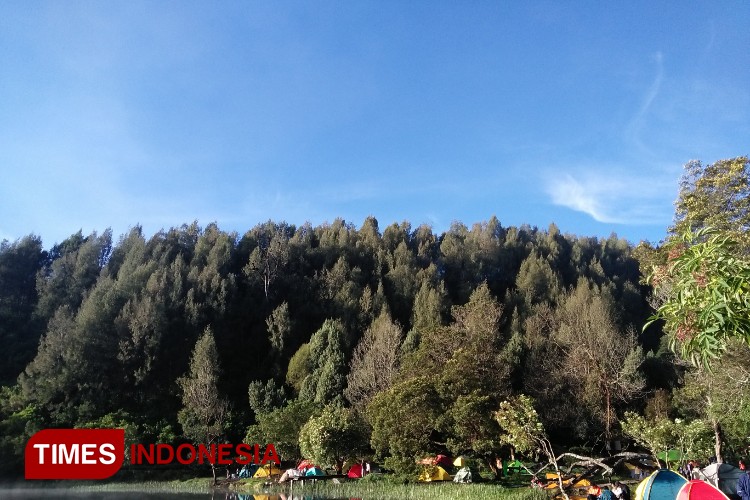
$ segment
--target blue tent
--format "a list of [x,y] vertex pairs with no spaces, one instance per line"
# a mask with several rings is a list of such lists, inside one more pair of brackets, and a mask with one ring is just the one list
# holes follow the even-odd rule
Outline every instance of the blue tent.
[[242,467],[242,468],[239,473],[239,477],[242,478],[249,478],[253,477],[258,468],[258,464],[247,464]]
[[310,468],[305,472],[305,476],[307,477],[312,476],[324,476],[325,472],[321,469],[319,467],[315,466]]
[[674,500],[681,488],[687,481],[684,477],[668,469],[661,469],[654,472],[640,483],[636,490],[635,500]]

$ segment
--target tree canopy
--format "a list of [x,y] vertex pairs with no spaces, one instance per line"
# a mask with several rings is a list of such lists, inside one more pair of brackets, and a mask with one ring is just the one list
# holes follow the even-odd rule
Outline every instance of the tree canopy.
[[[710,387],[666,348],[670,340],[682,354],[700,353],[735,375],[748,360],[742,339],[747,306],[742,179],[714,200],[700,176],[746,175],[747,160],[737,160],[715,169],[704,168],[684,189],[686,214],[677,218],[676,228],[689,219],[695,239],[639,249],[614,235],[604,238],[563,235],[557,227],[503,226],[496,217],[468,226],[458,221],[440,235],[424,224],[415,228],[407,221],[382,226],[371,216],[358,227],[342,219],[316,226],[267,221],[240,235],[223,231],[216,225],[185,224],[146,237],[138,225],[114,242],[111,232],[76,234],[46,251],[36,235],[0,245],[0,338],[4,342],[3,389],[0,393],[0,427],[15,435],[0,441],[0,458],[20,471],[23,436],[37,428],[86,426],[119,421],[138,439],[211,440],[273,442],[284,461],[310,457],[336,467],[342,457],[375,456],[399,467],[434,453],[467,454],[493,464],[509,450],[508,431],[496,417],[505,404],[526,396],[550,443],[606,448],[607,441],[622,437],[621,421],[650,412],[702,423],[732,449],[739,449],[746,426],[725,414],[731,393],[748,391],[719,377]],[[723,200],[730,202],[726,229],[709,216]],[[664,266],[648,285],[639,272],[646,263]],[[648,300],[656,303],[659,321],[640,332],[650,314]],[[701,196],[714,201],[699,217],[693,205]],[[350,435],[347,449],[329,434]],[[702,227],[715,224],[715,234]]]

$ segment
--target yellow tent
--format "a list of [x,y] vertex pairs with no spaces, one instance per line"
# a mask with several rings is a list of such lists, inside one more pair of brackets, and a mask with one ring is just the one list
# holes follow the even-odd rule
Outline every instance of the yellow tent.
[[253,478],[265,478],[281,476],[283,472],[279,467],[274,464],[267,464],[258,468],[258,469],[253,476]]
[[453,465],[457,467],[463,467],[467,465],[466,457],[460,456],[454,460]]
[[[546,473],[545,478],[550,481],[546,487],[549,488],[554,488],[558,486],[557,477],[558,479],[558,474],[554,473]],[[574,488],[579,488],[591,486],[591,482],[587,479],[583,478],[585,479],[581,479],[571,486]],[[570,486],[570,482],[572,481],[573,477],[568,478],[563,480],[563,486]]]
[[643,500],[644,495],[648,481],[650,477],[656,474],[656,470],[653,473],[639,482],[636,489],[635,494],[632,498],[639,500]]
[[452,477],[445,469],[439,466],[432,466],[425,468],[419,478],[419,481],[423,482],[444,481],[451,481]]

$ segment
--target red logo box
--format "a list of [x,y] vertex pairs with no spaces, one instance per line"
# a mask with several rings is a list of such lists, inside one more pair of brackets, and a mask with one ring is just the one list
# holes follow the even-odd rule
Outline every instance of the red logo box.
[[104,479],[112,476],[121,468],[124,458],[124,429],[47,429],[38,432],[31,437],[25,448],[25,479]]

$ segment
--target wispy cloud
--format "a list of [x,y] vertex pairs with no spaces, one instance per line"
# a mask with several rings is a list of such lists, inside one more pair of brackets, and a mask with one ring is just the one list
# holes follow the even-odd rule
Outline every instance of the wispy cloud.
[[664,192],[673,188],[672,178],[656,179],[654,177],[606,176],[590,171],[584,171],[576,175],[551,176],[546,179],[546,189],[554,204],[587,214],[598,222],[630,225],[641,224],[667,224],[671,216],[671,205],[665,202]]
[[588,215],[598,222],[604,223],[630,225],[668,225],[672,212],[672,192],[676,189],[675,166],[671,164],[664,166],[659,154],[643,139],[650,127],[656,103],[661,93],[664,79],[664,55],[659,51],[653,55],[656,72],[649,86],[643,90],[643,94],[631,117],[622,127],[622,149],[627,153],[613,164],[566,165],[555,169],[554,173],[547,173],[544,178],[544,184],[553,204],[566,207]]
[[[585,186],[568,174],[560,180],[548,186],[548,191],[551,196],[554,204],[567,207],[577,211],[583,212],[588,214],[596,220],[600,222],[615,222],[615,220],[606,213],[604,208],[600,199],[600,193],[593,192],[590,185]],[[599,187],[595,187],[600,191]]]
[[654,54],[653,60],[656,65],[656,73],[652,82],[641,102],[641,105],[633,116],[625,130],[625,142],[634,147],[641,153],[653,156],[653,152],[651,150],[642,139],[642,134],[646,126],[650,111],[655,100],[659,94],[661,89],[664,76],[663,54],[659,51]]

